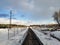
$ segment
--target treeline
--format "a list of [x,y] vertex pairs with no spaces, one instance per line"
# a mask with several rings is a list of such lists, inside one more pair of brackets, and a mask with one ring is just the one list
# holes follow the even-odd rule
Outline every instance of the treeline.
[[26,25],[22,25],[10,24],[12,25],[8,24],[0,24],[0,28],[8,28],[12,27],[10,28],[15,27],[28,27]]

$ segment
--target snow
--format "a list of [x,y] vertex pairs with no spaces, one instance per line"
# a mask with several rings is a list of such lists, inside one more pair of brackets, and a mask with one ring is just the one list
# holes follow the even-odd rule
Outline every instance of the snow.
[[51,36],[52,35],[60,39],[60,31],[53,31],[55,32],[51,32]]
[[7,31],[8,33],[7,29],[0,29],[0,39],[1,41],[7,39]]
[[41,32],[39,32],[39,31],[32,28],[34,32],[43,44],[44,45],[60,45],[60,42],[58,40],[51,37],[47,35],[45,35]]
[[[0,29],[0,45],[21,45],[23,42],[27,34],[27,28],[12,28],[12,29],[9,29],[9,40],[8,40],[8,29],[6,28],[6,29]],[[17,32],[17,31],[19,31]],[[17,30],[18,29],[18,30]]]
[[[40,27],[33,27],[33,29],[38,30],[48,30],[49,28],[44,27],[46,28]],[[51,28],[50,27],[50,29],[51,29]]]

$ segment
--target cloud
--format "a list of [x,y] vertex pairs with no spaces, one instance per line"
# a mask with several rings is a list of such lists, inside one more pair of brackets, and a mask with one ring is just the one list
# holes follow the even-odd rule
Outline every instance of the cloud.
[[0,14],[0,17],[5,17],[5,18],[9,16],[8,14]]
[[[49,20],[52,22],[53,19],[52,19],[53,18],[52,16],[54,12],[60,9],[60,0],[4,0],[4,1],[3,0],[1,1],[0,2],[2,2],[2,3],[0,3],[0,7],[4,8],[9,10],[11,7],[13,10],[16,10],[14,12],[16,14],[17,12],[22,11],[26,13],[30,12],[32,14],[28,16],[28,18],[33,21],[31,21],[33,23],[34,21],[37,21],[37,20],[41,22],[44,22],[45,23],[46,22],[46,23],[49,22]],[[46,21],[44,22],[44,21]],[[28,22],[27,23],[28,23]]]
[[[12,19],[11,25],[12,24],[22,25],[26,25],[27,22],[22,20],[20,20]],[[6,18],[0,18],[0,24],[10,24],[10,20]]]
[[[27,25],[28,26],[30,25],[34,25],[38,24],[36,25],[47,24],[55,24],[57,22],[51,21],[40,21],[42,22],[38,21],[33,21],[29,20],[29,21],[20,20],[12,19],[11,25],[12,24],[23,25]],[[0,24],[10,24],[10,23],[9,19],[5,18],[0,18]]]

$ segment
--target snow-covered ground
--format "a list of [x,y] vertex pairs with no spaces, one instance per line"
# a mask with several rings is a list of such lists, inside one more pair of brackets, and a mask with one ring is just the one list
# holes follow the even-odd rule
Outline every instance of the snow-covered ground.
[[32,28],[34,32],[40,40],[44,45],[60,45],[60,43],[57,39],[53,38],[49,35],[45,35],[41,32]]
[[55,32],[51,32],[51,36],[52,35],[60,39],[60,31],[53,31]]
[[[40,31],[42,30],[46,30],[48,28],[35,28],[35,30],[39,30],[37,31],[42,32],[48,35],[50,35],[50,34],[58,38],[59,40],[60,38],[60,31]],[[59,30],[60,30],[60,29],[59,28]]]
[[[38,30],[40,32],[44,33],[48,35],[52,32],[48,31],[48,28],[33,28],[31,29]],[[43,32],[43,30],[44,30],[44,31]]]
[[8,29],[7,28],[5,29],[0,29],[0,45],[21,45],[25,38],[27,34],[27,28],[15,28],[9,29],[9,41],[8,38]]

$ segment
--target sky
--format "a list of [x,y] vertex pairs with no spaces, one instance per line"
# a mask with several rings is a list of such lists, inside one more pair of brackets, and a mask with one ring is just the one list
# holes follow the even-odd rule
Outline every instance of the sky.
[[53,18],[54,17],[52,17],[55,11],[59,11],[60,7],[60,0],[0,0],[0,23],[5,23],[3,24],[9,23],[9,20],[10,10],[12,10],[12,23],[17,24],[24,24],[28,25],[33,24],[52,24],[56,23]]

